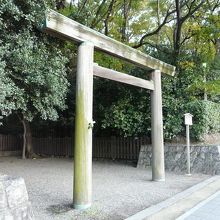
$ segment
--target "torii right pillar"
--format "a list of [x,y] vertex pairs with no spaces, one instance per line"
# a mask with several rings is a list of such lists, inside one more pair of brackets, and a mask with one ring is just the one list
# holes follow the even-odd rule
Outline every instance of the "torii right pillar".
[[161,71],[159,70],[154,70],[151,74],[151,79],[154,83],[154,90],[151,91],[151,126],[152,152],[152,180],[155,181],[165,181],[165,175],[164,154],[164,148],[163,131],[163,127],[162,106],[162,99],[161,78]]

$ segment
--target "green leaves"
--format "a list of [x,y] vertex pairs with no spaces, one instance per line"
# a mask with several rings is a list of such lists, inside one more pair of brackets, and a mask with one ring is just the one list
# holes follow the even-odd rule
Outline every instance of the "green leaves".
[[128,136],[132,136],[144,133],[146,134],[145,126],[147,121],[149,122],[150,115],[142,111],[145,110],[147,113],[147,109],[141,109],[141,107],[140,106],[136,106],[129,100],[123,99],[112,105],[110,109],[108,109],[105,113],[105,118],[102,122],[103,129],[104,128],[111,127],[119,130],[120,131],[120,135]]
[[58,116],[57,110],[61,110],[66,109],[65,100],[69,84],[67,80],[67,70],[66,66],[68,61],[56,44],[55,40],[50,38],[36,30],[36,23],[42,21],[46,7],[45,1],[13,1],[4,1],[0,6],[0,25],[4,27],[0,33],[0,87],[1,91],[0,100],[0,115],[8,115],[14,112],[21,114],[30,122],[35,116],[39,116],[43,119],[57,120]]
[[220,104],[209,101],[200,101],[196,100],[198,101],[191,102],[186,105],[186,110],[194,115],[193,120],[193,125],[191,129],[192,131],[192,136],[197,139],[202,140],[205,134],[209,134],[216,133],[220,132]]

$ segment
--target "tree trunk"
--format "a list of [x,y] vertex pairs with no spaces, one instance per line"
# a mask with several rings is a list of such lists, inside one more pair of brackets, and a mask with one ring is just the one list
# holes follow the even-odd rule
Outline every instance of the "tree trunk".
[[32,158],[33,154],[33,148],[32,139],[32,135],[31,131],[30,122],[29,122],[25,120],[26,128],[26,150],[27,158]]
[[114,5],[116,1],[117,0],[112,0],[109,6],[107,15],[104,21],[104,32],[107,37],[109,33],[109,29],[108,25],[111,13],[112,13],[114,6]]
[[176,26],[174,30],[173,42],[174,44],[174,56],[173,56],[175,61],[175,65],[177,63],[180,51],[181,32],[182,27],[181,14],[181,9],[180,5],[179,0],[177,0],[175,1],[176,7]]
[[23,130],[23,146],[22,155],[22,159],[26,159],[26,126],[24,120],[22,120],[23,128],[24,132]]
[[27,157],[28,158],[32,158],[33,153],[32,136],[31,132],[30,123],[25,119],[23,119],[22,122],[24,131],[23,136],[23,146],[22,159],[26,159],[26,155]]
[[128,1],[124,0],[123,11],[123,22],[121,32],[122,36],[121,37],[121,41],[124,42],[128,42],[129,40],[127,34],[128,19],[131,6],[131,0]]

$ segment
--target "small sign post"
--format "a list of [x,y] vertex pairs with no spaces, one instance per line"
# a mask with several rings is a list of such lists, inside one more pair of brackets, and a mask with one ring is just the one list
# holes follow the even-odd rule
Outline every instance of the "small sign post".
[[189,126],[192,125],[192,119],[193,115],[189,113],[185,113],[187,114],[184,114],[185,118],[186,131],[186,135],[187,151],[187,174],[185,174],[189,176],[191,175],[190,168],[190,137],[189,130]]

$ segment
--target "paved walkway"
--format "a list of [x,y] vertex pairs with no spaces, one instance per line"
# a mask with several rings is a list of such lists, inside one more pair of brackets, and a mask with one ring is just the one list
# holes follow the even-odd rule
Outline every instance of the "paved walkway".
[[[182,192],[177,194],[174,196],[155,205],[151,206],[132,216],[131,216],[125,220],[186,220],[184,219],[191,220],[220,220],[220,176],[214,176],[210,178],[193,186]],[[209,205],[207,204],[213,200],[214,204],[211,204],[212,210],[211,210],[210,205],[207,210],[201,206]],[[214,200],[216,199],[218,198],[218,201]],[[198,213],[195,212],[198,211]]]
[[177,219],[178,220],[220,220],[220,191],[219,191],[193,208]]

